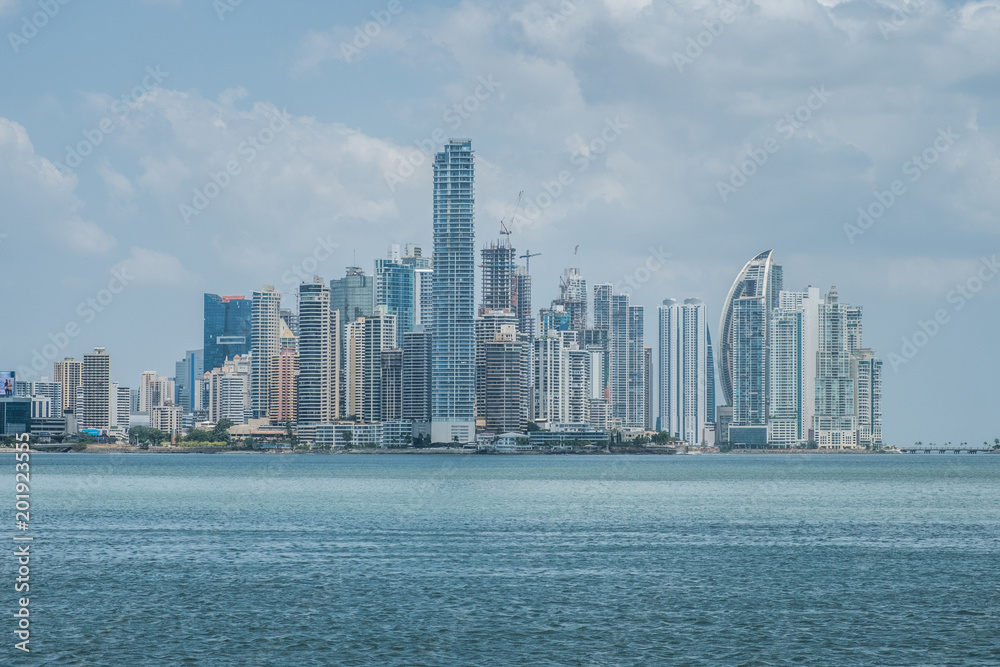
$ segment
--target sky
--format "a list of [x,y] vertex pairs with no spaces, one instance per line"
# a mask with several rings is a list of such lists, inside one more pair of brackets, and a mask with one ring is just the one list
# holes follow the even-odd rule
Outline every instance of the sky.
[[656,308],[665,298],[702,298],[716,323],[728,288],[746,260],[773,247],[788,289],[837,286],[842,302],[864,307],[864,343],[884,359],[884,437],[888,443],[981,441],[1000,436],[997,423],[1000,310],[1000,131],[1000,2],[752,0],[671,3],[654,0],[263,2],[256,0],[0,0],[0,264],[3,274],[0,368],[52,372],[51,361],[107,347],[115,380],[133,387],[144,369],[172,375],[175,361],[202,344],[202,293],[246,294],[268,283],[292,296],[302,274],[336,278],[355,262],[369,272],[390,243],[432,244],[431,157],[450,138],[471,138],[476,155],[477,247],[497,238],[500,219],[513,220],[512,244],[531,251],[535,309],[557,297],[558,277],[565,267],[579,267],[589,283],[612,282],[646,308],[646,342],[656,348]]

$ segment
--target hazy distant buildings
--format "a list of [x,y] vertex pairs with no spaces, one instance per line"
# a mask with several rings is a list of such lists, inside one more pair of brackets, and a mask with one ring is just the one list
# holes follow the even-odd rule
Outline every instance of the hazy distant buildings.
[[440,443],[470,443],[475,441],[474,295],[475,277],[474,236],[474,161],[470,140],[451,140],[435,158],[433,207],[434,233],[432,396],[432,441]]

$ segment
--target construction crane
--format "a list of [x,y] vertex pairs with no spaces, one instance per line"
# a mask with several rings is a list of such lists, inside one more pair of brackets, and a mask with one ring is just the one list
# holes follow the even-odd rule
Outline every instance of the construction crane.
[[519,257],[525,259],[526,259],[526,271],[530,276],[530,258],[539,256],[542,253],[531,253],[530,250],[526,250],[526,254]]
[[[510,236],[512,232],[511,228],[505,224],[505,219],[501,217],[500,223],[501,229],[500,234],[507,236],[507,243],[509,247]],[[523,190],[519,192],[516,206],[511,216],[510,215],[511,226],[513,226],[524,192]]]

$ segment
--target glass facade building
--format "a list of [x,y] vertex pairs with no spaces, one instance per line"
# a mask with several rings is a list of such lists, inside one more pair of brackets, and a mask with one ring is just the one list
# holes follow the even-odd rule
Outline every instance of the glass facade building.
[[245,355],[250,351],[252,332],[251,320],[252,302],[242,296],[223,296],[205,293],[204,298],[204,320],[203,365],[204,370],[210,371],[215,368],[221,368],[226,358],[232,359],[237,355]]

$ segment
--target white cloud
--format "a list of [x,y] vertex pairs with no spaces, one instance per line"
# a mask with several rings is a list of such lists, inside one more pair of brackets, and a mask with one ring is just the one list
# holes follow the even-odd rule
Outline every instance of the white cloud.
[[135,285],[182,286],[193,285],[196,281],[196,276],[188,272],[178,258],[170,254],[138,247],[132,247],[129,258],[117,264],[115,268],[124,272],[130,283]]

